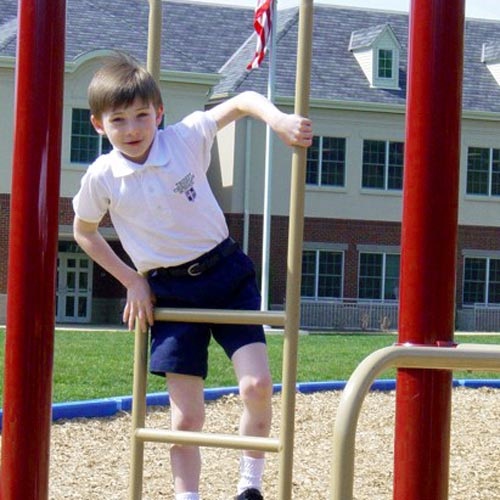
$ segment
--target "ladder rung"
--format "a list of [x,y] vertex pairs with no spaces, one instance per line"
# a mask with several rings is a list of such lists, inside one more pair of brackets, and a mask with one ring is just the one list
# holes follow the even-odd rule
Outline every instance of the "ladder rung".
[[279,439],[253,436],[240,436],[225,434],[198,432],[164,430],[148,428],[139,428],[134,431],[135,438],[141,441],[159,442],[188,445],[197,445],[211,447],[217,447],[258,451],[271,452],[280,452],[280,448]]
[[154,319],[161,321],[171,321],[228,324],[256,324],[274,326],[284,326],[285,322],[285,311],[258,311],[236,310],[210,309],[185,309],[163,308],[156,308],[154,311]]

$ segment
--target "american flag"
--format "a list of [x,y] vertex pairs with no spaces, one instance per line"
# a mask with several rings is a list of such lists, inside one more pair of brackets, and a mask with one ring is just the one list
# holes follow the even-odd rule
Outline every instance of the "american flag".
[[267,51],[267,43],[271,32],[272,20],[273,0],[258,0],[254,17],[254,28],[257,34],[257,42],[255,54],[251,62],[247,66],[248,70],[259,68]]

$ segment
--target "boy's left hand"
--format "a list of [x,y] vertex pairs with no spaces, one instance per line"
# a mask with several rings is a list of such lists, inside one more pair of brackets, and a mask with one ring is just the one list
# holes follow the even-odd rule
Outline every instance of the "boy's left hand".
[[303,117],[296,114],[288,114],[282,113],[281,117],[273,124],[273,129],[283,142],[289,146],[294,146],[307,147],[311,146],[313,138],[312,122],[309,118]]

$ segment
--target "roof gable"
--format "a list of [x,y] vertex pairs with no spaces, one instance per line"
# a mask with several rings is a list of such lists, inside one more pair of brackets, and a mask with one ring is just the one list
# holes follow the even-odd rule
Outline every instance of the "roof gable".
[[369,83],[371,88],[399,89],[399,58],[401,46],[390,25],[388,23],[359,30],[352,32],[349,45],[349,49],[354,55]]
[[16,37],[17,31],[17,17],[7,22],[0,26],[0,48],[4,47],[11,41]]
[[489,63],[500,62],[500,39],[499,41],[483,43],[482,50],[481,61],[487,64]]
[[500,41],[494,42],[483,43],[482,48],[481,61],[485,64],[487,68],[494,78],[498,85],[500,85]]
[[349,45],[349,50],[353,51],[371,48],[377,44],[384,36],[389,37],[393,44],[399,49],[400,45],[389,24],[386,23],[358,30],[352,32]]

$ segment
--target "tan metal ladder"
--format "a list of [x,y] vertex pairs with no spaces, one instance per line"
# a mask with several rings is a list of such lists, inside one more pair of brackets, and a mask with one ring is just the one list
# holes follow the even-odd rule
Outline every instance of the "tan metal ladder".
[[[130,483],[130,500],[141,500],[142,494],[144,442],[148,441],[264,451],[279,453],[279,500],[291,500],[294,433],[295,392],[296,387],[298,335],[300,323],[300,288],[304,217],[306,149],[295,146],[292,156],[292,167],[287,264],[286,312],[200,310],[190,309],[179,310],[159,309],[155,310],[155,320],[166,320],[236,324],[258,324],[284,327],[284,336],[282,378],[282,411],[279,438],[270,438],[149,429],[145,427],[148,336],[136,328],[135,346],[132,419],[132,452]],[[294,112],[307,117],[309,110],[310,76],[312,38],[313,0],[301,0],[299,12],[299,24]],[[159,33],[161,29],[161,1],[150,0],[150,8],[148,52],[148,68],[158,80],[159,66]]]

